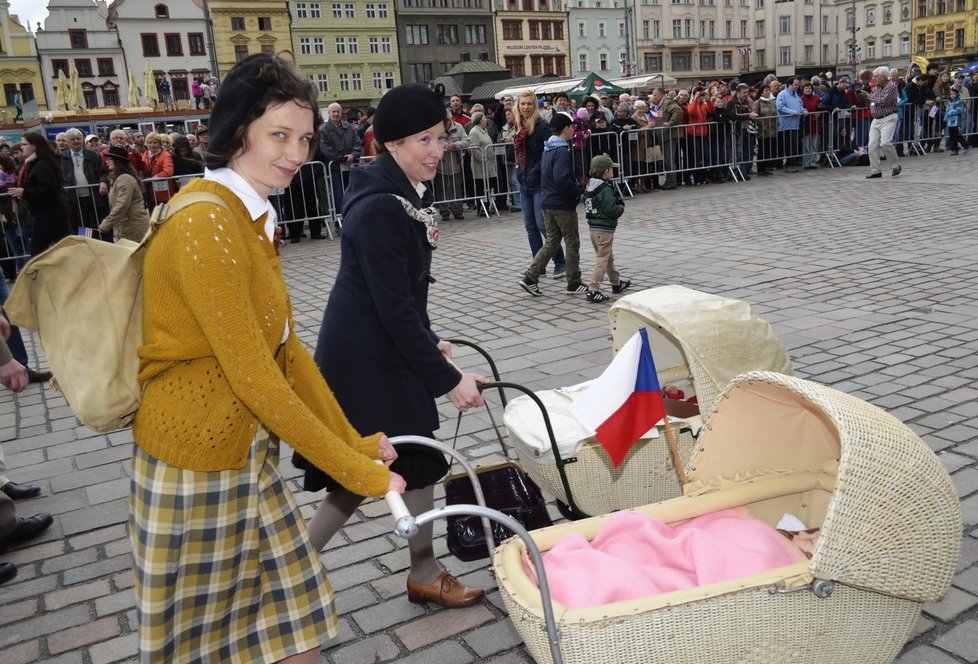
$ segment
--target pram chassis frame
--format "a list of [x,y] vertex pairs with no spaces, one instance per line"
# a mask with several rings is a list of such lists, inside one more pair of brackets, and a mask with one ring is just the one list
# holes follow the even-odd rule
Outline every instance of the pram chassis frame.
[[472,483],[478,505],[456,505],[439,507],[414,516],[408,511],[401,495],[393,490],[384,495],[395,521],[394,534],[403,539],[409,539],[418,533],[418,528],[437,519],[455,516],[478,516],[482,519],[491,558],[496,554],[489,520],[499,523],[514,532],[528,548],[536,570],[551,654],[554,664],[563,664],[559,643],[560,634],[556,627],[549,587],[541,553],[530,535],[520,522],[496,510],[486,507],[481,487],[474,469],[457,450],[427,437],[405,435],[391,438],[390,443],[394,446],[405,443],[419,444],[435,449],[454,458],[463,468]]

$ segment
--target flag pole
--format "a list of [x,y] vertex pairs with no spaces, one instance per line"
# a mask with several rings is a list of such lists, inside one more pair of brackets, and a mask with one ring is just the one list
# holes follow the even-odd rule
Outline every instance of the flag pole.
[[672,427],[670,423],[668,413],[663,417],[663,423],[667,441],[676,469],[681,485],[685,486],[688,481],[678,447]]

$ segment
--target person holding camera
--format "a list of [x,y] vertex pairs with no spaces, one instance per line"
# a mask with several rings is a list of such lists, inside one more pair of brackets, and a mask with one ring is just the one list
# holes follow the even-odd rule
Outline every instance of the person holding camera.
[[869,108],[873,118],[869,130],[869,144],[868,148],[871,172],[866,179],[881,178],[880,153],[884,153],[887,161],[892,167],[891,176],[898,176],[902,170],[893,143],[893,136],[896,128],[898,104],[898,86],[889,77],[890,69],[886,66],[879,66],[873,72],[874,87],[870,95]]

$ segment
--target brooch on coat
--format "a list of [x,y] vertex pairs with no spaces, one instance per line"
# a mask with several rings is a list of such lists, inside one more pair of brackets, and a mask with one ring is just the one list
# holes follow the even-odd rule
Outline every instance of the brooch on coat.
[[439,233],[437,222],[437,211],[432,207],[423,208],[421,209],[415,208],[413,204],[405,198],[392,194],[402,205],[406,213],[413,219],[420,222],[425,226],[427,239],[429,244],[432,249],[436,249]]

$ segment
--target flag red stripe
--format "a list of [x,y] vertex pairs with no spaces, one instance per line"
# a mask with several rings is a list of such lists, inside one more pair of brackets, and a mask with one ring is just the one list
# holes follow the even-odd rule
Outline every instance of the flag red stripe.
[[625,402],[604,422],[597,428],[595,437],[606,449],[615,468],[621,464],[630,448],[651,426],[665,415],[664,403],[660,392],[642,391],[644,392],[633,392]]

